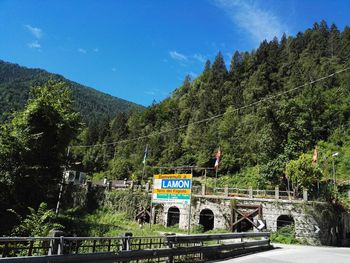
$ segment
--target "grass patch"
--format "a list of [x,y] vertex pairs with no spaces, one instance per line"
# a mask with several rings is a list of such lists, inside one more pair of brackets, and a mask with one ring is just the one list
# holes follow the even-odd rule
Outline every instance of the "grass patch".
[[272,242],[280,243],[285,244],[300,244],[299,240],[296,239],[295,234],[295,228],[294,224],[286,226],[285,226],[281,228],[275,232],[272,233],[270,238]]
[[[60,222],[65,226],[65,232],[69,235],[110,237],[122,235],[127,232],[131,232],[135,236],[155,236],[162,235],[166,233],[187,234],[189,230],[185,229],[179,229],[178,225],[170,227],[165,227],[164,225],[156,224],[151,226],[149,223],[145,223],[141,229],[139,225],[136,221],[128,219],[127,213],[121,212],[116,212],[105,207],[88,214],[84,214],[80,211],[71,210],[66,212],[66,214],[61,216]],[[192,226],[191,230],[191,234],[196,234],[203,233],[203,227]],[[224,230],[211,230],[204,233],[208,234],[221,233],[227,233],[230,231]]]
[[131,232],[135,236],[152,236],[161,235],[165,233],[186,233],[186,230],[179,229],[178,227],[166,227],[162,225],[152,225],[145,223],[141,229],[139,225],[136,221],[128,219],[127,214],[122,212],[115,212],[105,208],[96,210],[94,213],[84,215],[82,218],[84,225],[88,227],[87,236],[104,236],[109,237],[122,235],[127,232]]

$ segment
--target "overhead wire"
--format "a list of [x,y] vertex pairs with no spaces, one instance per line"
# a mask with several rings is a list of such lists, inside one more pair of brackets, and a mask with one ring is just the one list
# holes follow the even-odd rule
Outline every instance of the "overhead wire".
[[212,121],[213,120],[222,117],[226,114],[236,112],[259,104],[266,101],[277,98],[281,96],[289,93],[294,91],[327,79],[344,72],[350,70],[350,67],[348,67],[337,71],[333,73],[315,80],[312,80],[296,87],[290,89],[271,96],[268,96],[259,100],[237,108],[231,109],[233,110],[228,110],[224,113],[219,114],[206,118],[183,125],[173,128],[161,131],[155,131],[147,135],[137,137],[129,139],[127,139],[106,143],[86,145],[73,145],[69,147],[74,148],[84,148],[99,147],[104,146],[115,145],[123,143],[132,142],[144,139],[153,137],[154,136],[172,132],[173,131],[184,129],[192,125],[200,124],[200,123]]

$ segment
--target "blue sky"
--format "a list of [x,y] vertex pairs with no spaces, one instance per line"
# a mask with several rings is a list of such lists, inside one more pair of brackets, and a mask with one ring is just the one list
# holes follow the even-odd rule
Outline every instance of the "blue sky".
[[144,105],[150,105],[154,100],[161,101],[180,85],[188,73],[194,77],[201,73],[206,59],[213,59],[218,51],[222,52],[228,64],[234,50],[249,51],[257,47],[263,39],[272,39],[276,34],[279,38],[283,32],[293,35],[310,27],[314,22],[324,19],[330,24],[334,22],[341,31],[345,25],[350,25],[350,1],[302,0],[298,1],[274,0],[161,0],[106,0],[102,1],[82,0],[48,0],[44,1],[18,0],[0,0],[0,59],[25,66],[42,68],[50,72],[61,74],[69,79],[118,97]]

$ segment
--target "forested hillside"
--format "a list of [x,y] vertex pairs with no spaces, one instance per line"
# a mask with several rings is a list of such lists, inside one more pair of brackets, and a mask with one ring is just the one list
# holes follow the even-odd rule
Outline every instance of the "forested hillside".
[[40,69],[31,69],[14,64],[5,62],[0,59],[0,120],[5,118],[6,114],[15,111],[22,110],[29,97],[29,92],[31,87],[41,85],[52,78],[58,81],[64,81],[72,91],[72,95],[74,99],[74,109],[79,112],[80,112],[84,122],[90,124],[115,117],[118,112],[129,112],[133,107],[141,108],[141,106],[128,101],[105,94],[96,90],[68,80],[61,76],[56,74],[52,74]]
[[[123,179],[127,177],[139,181],[145,168],[143,179],[150,179],[153,174],[160,171],[153,166],[189,166],[214,167],[215,153],[219,146],[222,153],[216,186],[249,187],[268,189],[278,185],[282,190],[288,187],[297,194],[303,188],[307,188],[310,197],[350,206],[347,195],[350,185],[350,26],[340,32],[335,25],[329,26],[323,21],[298,35],[262,42],[258,48],[250,52],[234,52],[228,70],[220,51],[212,63],[208,60],[202,73],[195,79],[185,78],[183,85],[175,90],[170,97],[145,109],[135,108],[128,113],[124,113],[125,107],[109,122],[111,111],[116,109],[113,98],[55,76],[60,81],[49,79],[52,75],[42,70],[28,70],[12,64],[1,62],[0,97],[3,120],[0,124],[0,234],[33,235],[32,222],[40,231],[41,225],[35,214],[45,220],[54,216],[53,212],[46,214],[46,209],[55,207],[63,168],[73,163],[81,165],[86,172],[95,178]],[[26,100],[25,108],[8,117],[2,112],[21,108]],[[74,108],[80,110],[88,125],[84,125]],[[146,144],[148,148],[146,167],[142,166]],[[29,86],[37,86],[30,92],[31,100],[27,100]],[[213,177],[215,173],[211,169],[206,177]],[[207,178],[205,184],[213,183],[214,179]],[[23,219],[29,212],[31,217],[27,221]],[[45,230],[51,229],[52,225],[48,224]],[[161,172],[173,172],[164,168]],[[194,170],[196,176],[202,172]],[[314,150],[317,145],[317,155]]]
[[[350,107],[350,59],[350,27],[340,31],[333,23],[330,27],[323,21],[294,36],[284,36],[280,39],[275,38],[271,41],[263,41],[257,49],[250,52],[234,52],[229,69],[226,67],[223,56],[220,52],[213,62],[207,61],[203,73],[193,80],[186,76],[182,86],[175,90],[171,97],[142,111],[135,111],[130,117],[120,114],[104,129],[105,136],[92,139],[86,130],[75,144],[109,144],[85,148],[74,148],[75,158],[83,162],[87,170],[92,172],[105,171],[104,175],[111,178],[122,178],[126,176],[141,177],[143,152],[147,143],[149,151],[146,173],[153,174],[150,166],[193,165],[204,167],[213,167],[216,149],[221,146],[222,158],[219,175],[229,175],[235,184],[244,183],[246,179],[256,187],[272,187],[278,184],[282,186],[286,184],[285,169],[289,161],[298,159],[302,153],[312,154],[314,147],[319,146],[318,162],[325,181],[329,175],[332,151],[341,151],[342,155],[336,160],[340,173],[346,178],[349,174],[350,164],[347,160],[350,153],[349,127]],[[347,70],[328,76],[343,69]]]

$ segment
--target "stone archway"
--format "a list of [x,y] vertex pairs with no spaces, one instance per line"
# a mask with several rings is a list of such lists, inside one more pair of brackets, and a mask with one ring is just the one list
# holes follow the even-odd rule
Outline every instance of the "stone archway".
[[277,230],[281,228],[286,226],[293,225],[295,223],[293,217],[290,215],[280,215],[277,219]]
[[214,214],[212,210],[208,209],[203,209],[200,213],[200,215],[199,224],[203,226],[204,231],[214,230]]
[[178,225],[180,220],[180,212],[179,208],[178,208],[174,206],[168,209],[167,218],[167,227],[174,226],[174,225]]

